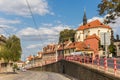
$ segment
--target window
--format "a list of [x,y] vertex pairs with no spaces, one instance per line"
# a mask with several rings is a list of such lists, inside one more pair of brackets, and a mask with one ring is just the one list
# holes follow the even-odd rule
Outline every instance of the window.
[[120,45],[119,47],[119,52],[120,50]]
[[88,50],[90,48],[90,44],[88,44]]
[[98,35],[100,35],[100,30],[98,30]]
[[1,63],[1,67],[7,67],[7,63]]
[[88,35],[90,35],[90,31],[88,31]]

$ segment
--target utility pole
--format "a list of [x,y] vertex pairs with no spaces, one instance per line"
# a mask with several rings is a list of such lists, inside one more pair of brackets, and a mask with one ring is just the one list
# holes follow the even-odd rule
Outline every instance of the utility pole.
[[63,60],[64,58],[64,41],[62,44],[63,49],[62,56]]
[[101,33],[100,37],[101,35],[101,45],[105,46],[104,47],[105,57],[107,57],[107,53],[108,47],[110,44],[110,34],[106,32],[102,33]]
[[104,42],[105,54],[106,58],[107,56],[107,46],[106,41],[107,43],[106,38],[106,33],[104,33]]
[[58,45],[56,43],[56,63],[58,60],[58,54],[57,49],[58,51]]

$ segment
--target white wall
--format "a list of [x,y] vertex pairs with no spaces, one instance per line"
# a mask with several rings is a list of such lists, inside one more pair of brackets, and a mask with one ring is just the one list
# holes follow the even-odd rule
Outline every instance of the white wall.
[[75,37],[75,41],[77,42],[85,40],[83,38],[83,30],[80,30],[76,32]]
[[83,30],[81,30],[77,31],[75,37],[75,41],[84,41],[85,38],[86,40],[86,36],[95,34],[100,37],[100,33],[105,32],[109,32],[111,37],[111,29],[98,27],[96,28],[91,28]]

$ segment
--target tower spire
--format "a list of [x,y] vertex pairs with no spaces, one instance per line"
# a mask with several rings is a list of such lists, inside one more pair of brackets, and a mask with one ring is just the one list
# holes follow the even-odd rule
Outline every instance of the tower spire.
[[87,20],[86,13],[86,9],[84,7],[84,12],[83,21],[83,25],[87,24]]

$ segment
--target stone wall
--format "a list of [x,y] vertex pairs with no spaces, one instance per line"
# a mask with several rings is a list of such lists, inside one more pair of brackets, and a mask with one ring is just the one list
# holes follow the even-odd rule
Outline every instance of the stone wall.
[[38,67],[31,69],[34,70],[40,71],[38,70],[42,71],[40,70],[44,71],[55,72],[63,74],[66,74],[73,77],[78,79],[79,80],[120,80],[120,78],[116,77],[113,75],[108,74],[101,71],[99,71],[95,69],[90,68],[86,66],[76,63],[63,60],[60,61],[56,63],[54,63],[47,65],[46,65],[42,67]]

